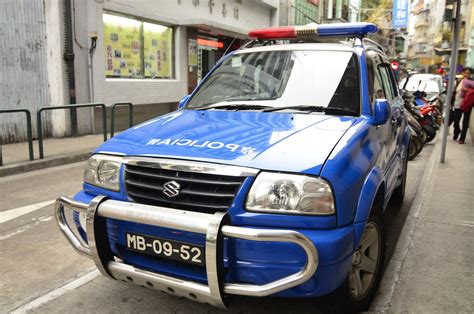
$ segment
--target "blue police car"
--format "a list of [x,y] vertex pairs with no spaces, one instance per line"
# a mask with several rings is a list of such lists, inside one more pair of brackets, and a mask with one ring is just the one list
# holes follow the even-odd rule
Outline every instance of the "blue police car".
[[[129,129],[100,146],[88,161],[84,174],[83,189],[72,198],[61,197],[56,201],[55,214],[60,229],[78,252],[90,257],[105,276],[225,308],[229,295],[299,297],[321,296],[334,293],[354,309],[362,310],[368,307],[380,281],[385,250],[382,214],[389,200],[399,202],[403,200],[406,178],[409,134],[397,85],[388,60],[380,46],[363,37],[378,30],[374,24],[354,23],[269,28],[252,31],[249,35],[255,39],[242,48],[222,58],[191,95],[184,97],[177,111],[156,118]],[[74,224],[66,219],[65,208],[73,209]]]

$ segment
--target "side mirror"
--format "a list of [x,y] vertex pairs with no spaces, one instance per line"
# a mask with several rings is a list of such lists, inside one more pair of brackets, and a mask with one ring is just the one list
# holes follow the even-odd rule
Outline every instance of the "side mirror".
[[180,110],[184,108],[190,96],[191,95],[185,95],[180,101],[178,105],[178,110]]
[[374,125],[382,125],[386,123],[389,119],[390,118],[391,110],[390,106],[387,100],[385,99],[378,99],[375,101],[374,112],[374,117],[373,122],[374,120]]

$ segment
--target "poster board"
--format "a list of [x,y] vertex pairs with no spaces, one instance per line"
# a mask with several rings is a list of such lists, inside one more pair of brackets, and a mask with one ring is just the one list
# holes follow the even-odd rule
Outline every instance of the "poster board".
[[105,77],[138,78],[142,77],[141,68],[142,69],[140,52],[141,48],[141,40],[140,36],[141,26],[141,22],[136,20],[119,16],[107,14],[103,14],[104,31],[105,61]]
[[197,43],[196,39],[189,39],[188,42],[188,66],[196,66],[198,65],[197,48]]
[[146,78],[172,78],[172,63],[173,29],[162,25],[144,22],[143,25],[144,47],[144,72]]

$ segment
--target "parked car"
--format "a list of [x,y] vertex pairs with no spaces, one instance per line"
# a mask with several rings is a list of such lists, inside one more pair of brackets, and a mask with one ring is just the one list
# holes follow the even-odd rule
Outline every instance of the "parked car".
[[[384,228],[381,216],[389,200],[400,203],[404,198],[410,133],[403,112],[403,102],[387,58],[380,46],[362,38],[368,33],[377,32],[377,26],[366,23],[348,23],[262,29],[248,33],[255,40],[222,58],[194,91],[180,102],[178,110],[133,127],[101,145],[88,161],[84,174],[83,189],[72,198],[62,197],[56,201],[55,212],[59,227],[76,250],[92,259],[105,276],[225,308],[230,295],[297,297],[312,297],[335,293],[341,301],[356,310],[367,309],[380,281],[385,251]],[[351,37],[350,41],[319,43],[310,42],[336,36]],[[73,209],[74,223],[67,220],[64,208]],[[289,39],[291,43],[278,43],[283,38]]]
[[437,98],[440,105],[440,110],[445,101],[445,89],[442,76],[437,74],[421,74],[417,73],[412,75],[408,77],[408,82],[406,82],[407,77],[402,79],[399,84],[399,88],[405,88],[408,92],[424,91],[426,94],[426,98],[429,99]]

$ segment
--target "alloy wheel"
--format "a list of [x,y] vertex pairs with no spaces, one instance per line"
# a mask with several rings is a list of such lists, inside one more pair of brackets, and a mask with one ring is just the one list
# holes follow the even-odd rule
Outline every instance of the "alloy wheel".
[[365,229],[358,249],[353,254],[352,266],[349,277],[349,286],[352,297],[356,300],[363,299],[368,293],[373,285],[375,280],[375,276],[381,255],[381,250],[380,231],[375,223],[371,222],[368,222]]

